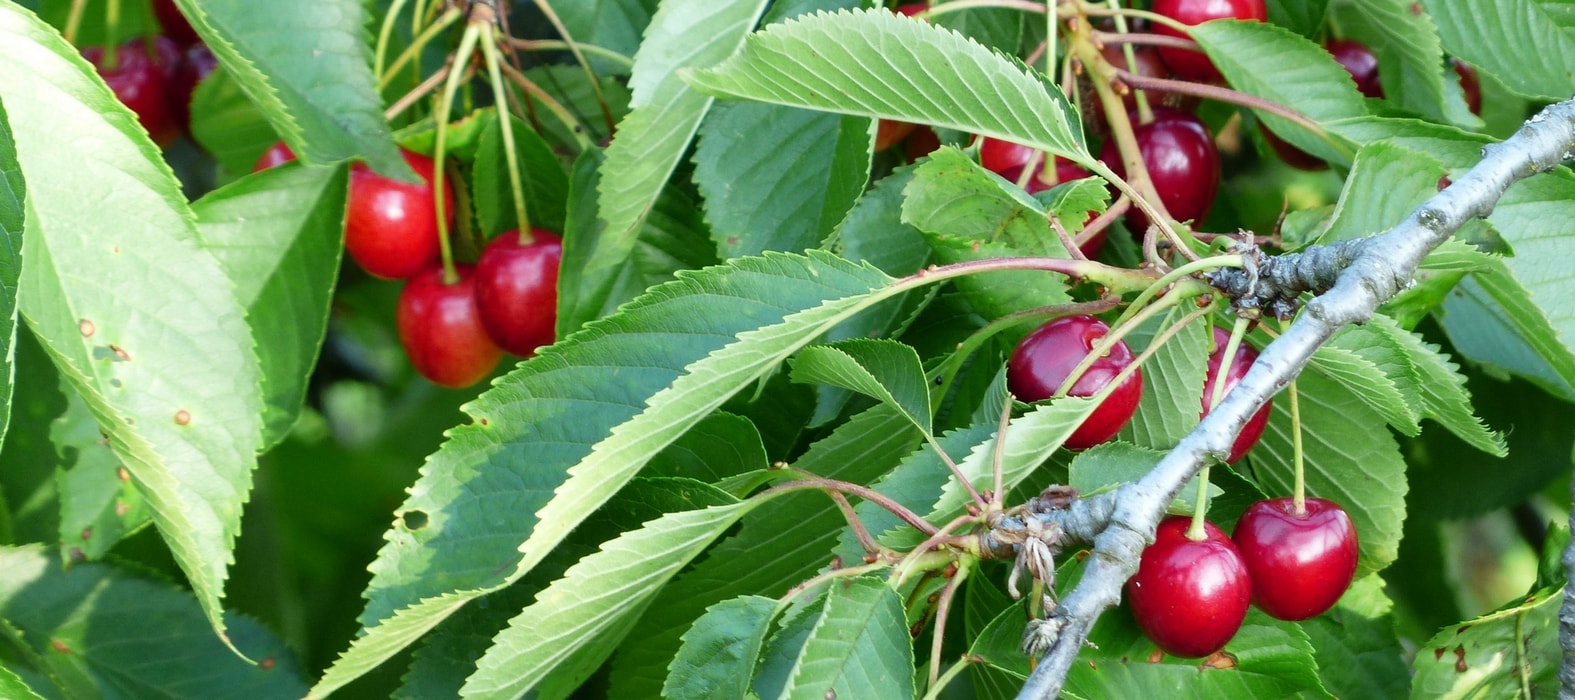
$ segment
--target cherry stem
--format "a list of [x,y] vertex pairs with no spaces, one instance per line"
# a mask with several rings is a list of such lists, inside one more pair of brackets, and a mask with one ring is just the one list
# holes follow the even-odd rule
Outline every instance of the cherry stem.
[[1188,39],[1166,35],[1139,32],[1121,33],[1102,32],[1096,30],[1093,34],[1096,40],[1102,44],[1134,44],[1196,50],[1200,50],[1197,43]]
[[1130,209],[1132,200],[1129,196],[1122,194],[1116,201],[1097,217],[1088,223],[1076,238],[1076,245],[1081,246],[1094,238],[1101,231],[1106,229]]
[[1076,260],[1087,260],[1076,241],[1061,222],[1058,216],[1052,211],[1047,214],[1048,222],[1065,248],[1070,258]]
[[514,48],[526,51],[555,51],[568,50],[572,47],[576,47],[586,53],[610,60],[625,68],[633,68],[633,58],[616,51],[596,45],[576,42],[572,43],[559,40],[538,40],[511,38],[507,41]]
[[770,494],[814,488],[818,489],[836,491],[872,502],[886,510],[927,536],[935,534],[938,529],[913,511],[883,494],[863,486],[843,481],[816,476],[805,472],[794,472],[801,475],[801,478],[772,487],[760,493]]
[[86,4],[86,0],[72,0],[70,5],[62,34],[64,39],[69,43],[75,45]]
[[1095,16],[1126,17],[1148,20],[1152,23],[1168,26],[1180,32],[1190,34],[1191,26],[1167,16],[1149,11],[1126,8],[1107,8],[1096,5],[1079,2],[1079,9],[1083,14]]
[[886,568],[890,565],[881,561],[857,566],[829,570],[808,579],[792,588],[779,599],[777,606],[779,610],[787,606],[796,598],[806,592],[812,590],[823,583],[841,578],[854,577]]
[[[1117,320],[1115,326],[1125,325],[1150,299],[1164,291],[1170,285],[1190,277],[1196,273],[1225,267],[1238,268],[1245,266],[1245,261],[1241,255],[1223,255],[1203,259],[1175,268],[1156,280],[1139,294],[1131,303],[1128,308]],[[1205,293],[1211,288],[1199,280],[1199,284],[1204,284],[1206,288],[1199,290],[1198,294]]]
[[932,690],[938,687],[944,634],[950,608],[957,592],[971,567],[959,567],[943,588],[938,599],[935,625],[933,631],[928,684],[927,688]]
[[562,105],[522,73],[511,66],[504,64],[499,66],[506,77],[533,98],[542,102],[572,134],[582,149],[593,148],[594,144],[586,134],[586,128]]
[[1164,297],[1157,302],[1149,305],[1130,318],[1128,323],[1115,326],[1099,340],[1072,370],[1052,396],[1065,396],[1096,361],[1107,355],[1116,344],[1133,329],[1158,313],[1175,305],[1187,297],[1183,294],[1175,294]]
[[1145,76],[1117,68],[1116,75],[1121,81],[1138,90],[1151,90],[1192,96],[1220,101],[1270,113],[1283,118],[1319,137],[1347,156],[1352,155],[1344,144],[1332,139],[1326,130],[1316,121],[1296,111],[1278,103],[1221,86]]
[[946,672],[940,675],[936,681],[932,683],[929,689],[920,700],[938,700],[944,689],[972,664],[978,662],[973,660],[975,657],[964,656],[956,663],[949,667]]
[[[1153,113],[1144,90],[1138,89],[1134,94],[1141,123],[1150,123],[1153,119]],[[1135,52],[1130,44],[1123,44],[1122,49],[1127,68],[1134,72],[1137,72],[1137,62]],[[1127,34],[1129,30],[1125,16],[1118,14],[1113,17],[1118,34]],[[1116,10],[1120,9],[1119,0],[1108,0],[1109,7]]]
[[952,538],[951,533],[963,525],[980,521],[980,517],[972,514],[964,514],[953,519],[908,553],[892,572],[892,579],[900,583],[904,582],[910,574],[911,570],[920,564],[924,556]]
[[1287,396],[1292,424],[1292,437],[1294,472],[1293,497],[1293,515],[1305,515],[1305,477],[1302,427],[1299,408],[1299,397],[1297,383],[1294,379],[1289,383]]
[[1197,481],[1197,489],[1195,497],[1195,507],[1190,524],[1185,534],[1186,538],[1195,542],[1206,540],[1206,514],[1208,502],[1208,493],[1210,466],[1206,465],[1194,477]]
[[993,489],[991,495],[991,506],[986,510],[987,514],[1004,503],[1004,475],[1003,471],[1005,439],[1012,414],[1014,402],[1009,393],[1005,397],[1000,415],[992,459]]
[[536,5],[564,40],[575,59],[586,75],[598,102],[608,129],[608,133],[613,133],[616,129],[616,123],[597,76],[592,67],[566,27],[561,21],[547,0],[537,0]]
[[[1040,45],[1045,51],[1046,58],[1045,62],[1047,75],[1050,71],[1047,69],[1055,59],[1059,32],[1058,21],[1057,0],[1044,0],[1046,20],[1046,40]],[[1032,65],[1031,59],[1027,64]]]
[[463,12],[456,8],[450,8],[441,15],[437,20],[416,36],[411,45],[397,57],[392,65],[379,77],[378,90],[386,89],[393,80],[394,76],[408,63],[416,57],[427,44],[441,32],[463,17]]
[[375,76],[380,79],[384,74],[384,68],[387,55],[387,50],[394,26],[407,0],[393,0],[390,5],[381,25],[374,53],[373,67]]
[[[427,96],[443,84],[453,64],[451,60],[445,64],[443,69],[435,73],[424,80],[409,92],[399,98],[384,111],[385,119],[392,120],[421,99]],[[471,67],[466,68],[466,79],[473,75],[475,70]]]
[[459,279],[453,263],[452,247],[449,238],[445,197],[445,175],[444,160],[450,110],[460,82],[473,55],[482,26],[475,23],[468,23],[461,38],[460,45],[454,56],[454,64],[450,67],[434,120],[436,131],[434,187],[434,206],[437,214],[444,284],[456,284]]
[[1210,407],[1218,405],[1226,393],[1226,379],[1234,358],[1240,347],[1247,325],[1251,322],[1245,316],[1238,316],[1236,320],[1231,334],[1221,355],[1222,359],[1220,366],[1216,371],[1212,393],[1209,403]]
[[955,0],[938,6],[932,6],[926,11],[914,16],[922,18],[932,18],[936,16],[969,9],[983,9],[987,8],[1004,9],[1014,9],[1033,14],[1046,14],[1046,3],[1029,0]]
[[118,50],[120,7],[119,0],[108,0],[106,7],[105,52],[104,50],[102,67],[105,72],[115,71],[119,64]]
[[932,399],[932,408],[939,405],[966,360],[985,342],[996,335],[1018,325],[1042,319],[1074,314],[1095,314],[1110,310],[1119,304],[1119,298],[1109,297],[1099,300],[1041,307],[1015,312],[995,319],[966,338],[944,362],[930,373],[930,378],[938,384]]
[[926,441],[942,461],[968,492],[972,500],[981,507],[988,507],[988,504],[963,473],[960,468],[945,451],[933,434],[926,431],[924,436]]
[[867,553],[874,553],[880,551],[881,547],[861,521],[845,495],[837,491],[826,491],[844,516],[855,536]]
[[499,103],[497,114],[502,137],[517,225],[519,245],[526,246],[535,243],[535,237],[530,224],[514,136],[514,119],[507,108],[506,87],[503,81],[500,68],[501,61],[496,43],[498,39],[496,32],[489,23],[489,36],[482,46],[491,86]]

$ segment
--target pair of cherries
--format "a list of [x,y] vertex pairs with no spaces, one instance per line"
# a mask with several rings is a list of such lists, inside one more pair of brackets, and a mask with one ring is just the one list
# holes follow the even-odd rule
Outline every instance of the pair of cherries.
[[93,66],[120,101],[133,111],[140,123],[158,145],[165,146],[174,141],[182,130],[190,128],[190,103],[195,86],[218,66],[217,59],[201,41],[171,0],[156,0],[154,9],[167,34],[144,38],[134,38],[115,48],[112,63],[105,47],[89,47],[82,49],[82,56]]
[[[400,154],[421,180],[410,184],[382,177],[360,163],[352,166],[346,207],[345,245],[348,255],[369,274],[383,279],[407,279],[398,301],[396,323],[403,347],[417,371],[436,384],[456,388],[472,385],[494,371],[505,351],[525,357],[553,341],[555,333],[558,271],[562,247],[560,236],[536,228],[525,238],[515,229],[492,238],[476,264],[454,263],[452,276],[442,267],[434,182],[435,164],[431,158],[403,149]],[[295,158],[289,148],[280,142],[265,152],[253,171],[274,167]],[[445,182],[444,215],[451,225],[454,219],[454,192]]]

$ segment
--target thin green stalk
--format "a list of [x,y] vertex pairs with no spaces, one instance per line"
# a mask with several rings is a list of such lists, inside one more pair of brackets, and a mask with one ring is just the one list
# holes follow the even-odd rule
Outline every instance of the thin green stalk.
[[450,242],[443,194],[445,185],[445,169],[442,164],[446,154],[446,139],[449,114],[457,90],[475,49],[482,27],[476,24],[467,24],[455,57],[455,63],[451,68],[434,119],[437,128],[435,149],[434,200],[438,223],[444,284],[456,284],[459,279],[453,263],[452,247]]
[[1210,466],[1206,465],[1197,473],[1197,489],[1195,497],[1195,507],[1192,518],[1185,536],[1192,541],[1203,541],[1206,537],[1206,513],[1207,507]]
[[397,19],[407,0],[393,0],[381,26],[374,54],[374,74],[380,81],[383,77],[388,45],[391,38],[392,31]]
[[1198,272],[1226,267],[1241,268],[1245,263],[1241,255],[1223,255],[1203,259],[1186,264],[1169,271],[1140,293],[1117,320],[1115,326],[1125,325],[1149,300],[1172,284]]
[[587,129],[571,112],[522,73],[506,63],[498,66],[507,77],[531,97],[539,101],[561,121],[571,132],[582,149],[591,148],[595,145],[587,135]]
[[972,663],[968,658],[964,657],[937,678],[932,684],[921,700],[938,700],[943,690]]
[[378,86],[379,91],[383,90],[392,82],[393,78],[404,66],[415,58],[425,46],[429,42],[438,34],[460,19],[464,14],[456,8],[450,8],[435,22],[429,26],[414,39],[411,45],[396,58],[394,62],[380,78]]
[[75,45],[86,3],[86,0],[72,0],[68,13],[65,25],[63,32],[63,36],[67,42]]
[[501,62],[496,44],[498,37],[494,27],[488,40],[482,43],[490,82],[500,108],[498,114],[516,217],[519,245],[528,245],[535,242],[525,200],[513,130],[513,118],[506,107],[505,87],[499,66]]
[[120,9],[120,0],[108,0],[106,7],[106,22],[105,49],[103,55],[103,72],[111,72],[117,69],[119,60],[118,56]]
[[511,38],[510,42],[515,48],[528,51],[544,51],[567,50],[572,46],[590,54],[618,63],[622,67],[632,69],[634,60],[628,56],[611,49],[591,44],[577,43],[572,44],[568,42],[555,40],[530,40]]
[[[1246,317],[1237,316],[1232,333],[1221,355],[1222,360],[1214,378],[1214,383],[1209,406],[1216,407],[1225,394],[1227,376],[1236,353],[1240,346],[1249,321]],[[1206,520],[1210,466],[1206,465],[1199,473],[1195,508],[1192,521],[1187,532],[1187,538],[1196,541],[1202,541],[1205,537],[1204,525]]]
[[608,128],[609,133],[613,132],[617,127],[597,76],[565,25],[561,21],[547,0],[538,0],[536,5],[564,40],[575,59],[585,73],[596,96]]
[[1300,515],[1305,513],[1305,480],[1304,457],[1302,428],[1299,407],[1299,395],[1296,381],[1292,380],[1288,386],[1288,399],[1292,428],[1293,461],[1294,465],[1293,514]]
[[[1141,123],[1150,123],[1153,119],[1153,113],[1144,90],[1138,89],[1134,92]],[[1134,49],[1131,44],[1124,44],[1122,48],[1124,57],[1130,71],[1137,74],[1139,71]],[[1125,34],[1129,32],[1125,16],[1117,14],[1113,17],[1118,34]],[[1119,0],[1107,0],[1111,10],[1120,10]]]
[[1099,340],[1073,369],[1055,392],[1053,396],[1065,396],[1095,362],[1104,356],[1133,329],[1160,312],[1180,303],[1185,297],[1179,294],[1167,296],[1141,310],[1126,323],[1114,327]]

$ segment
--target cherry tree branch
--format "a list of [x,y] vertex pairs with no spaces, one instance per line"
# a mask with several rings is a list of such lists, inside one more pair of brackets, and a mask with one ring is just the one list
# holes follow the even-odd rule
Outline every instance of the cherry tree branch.
[[[1079,500],[1049,516],[1086,528],[1089,519],[1103,520],[1082,578],[1046,622],[1052,642],[1018,696],[1020,700],[1058,697],[1070,669],[1100,613],[1119,603],[1123,585],[1136,572],[1141,552],[1152,539],[1166,506],[1204,465],[1227,456],[1235,436],[1253,413],[1290,382],[1324,342],[1346,325],[1365,322],[1377,307],[1410,284],[1421,259],[1471,219],[1487,216],[1511,184],[1530,175],[1548,171],[1575,155],[1575,99],[1543,109],[1507,141],[1483,147],[1483,159],[1460,179],[1425,203],[1388,232],[1354,243],[1279,257],[1274,264],[1286,270],[1240,281],[1249,298],[1282,299],[1292,291],[1276,285],[1294,280],[1300,289],[1318,294],[1283,335],[1267,346],[1235,389],[1143,479],[1106,494],[1114,497]],[[1567,590],[1560,639],[1575,638],[1575,598]],[[1092,511],[1109,508],[1108,519]],[[1566,554],[1567,567],[1575,556]],[[1215,280],[1229,286],[1231,279]],[[1568,692],[1571,679],[1564,675]]]

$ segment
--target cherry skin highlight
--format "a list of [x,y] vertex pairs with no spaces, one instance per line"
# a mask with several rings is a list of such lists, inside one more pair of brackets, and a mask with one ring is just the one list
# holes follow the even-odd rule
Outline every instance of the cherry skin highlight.
[[[1218,19],[1230,19],[1267,21],[1267,12],[1264,0],[1154,0],[1152,11],[1188,25],[1195,25]],[[1177,76],[1189,80],[1204,82],[1220,82],[1222,77],[1207,55],[1199,51],[1169,47],[1158,47],[1159,55]],[[1191,38],[1162,23],[1154,23],[1153,30],[1158,34],[1182,38]]]
[[275,167],[295,160],[295,155],[285,142],[279,141],[262,153],[252,171],[257,172]]
[[492,372],[501,360],[503,352],[492,340],[481,323],[474,295],[473,267],[467,264],[455,264],[459,280],[453,284],[444,284],[442,266],[431,266],[409,279],[402,290],[397,304],[396,325],[403,346],[415,369],[433,383],[450,388],[461,388],[472,385]]
[[[1221,180],[1220,158],[1212,137],[1204,124],[1192,114],[1170,108],[1155,108],[1153,121],[1135,127],[1134,131],[1141,156],[1162,202],[1172,217],[1179,221],[1203,221],[1210,210]],[[1126,176],[1125,167],[1114,139],[1105,143],[1099,158],[1122,177]],[[1139,234],[1147,228],[1148,219],[1135,205],[1126,218],[1130,229]]]
[[180,51],[169,38],[160,36],[154,38],[152,44],[140,38],[130,40],[115,49],[116,66],[112,69],[105,68],[105,49],[101,47],[89,47],[82,50],[83,57],[92,64],[117,98],[131,110],[156,144],[166,146],[179,136],[179,127],[169,111],[169,83],[174,74]]
[[1355,528],[1347,512],[1333,502],[1317,498],[1306,498],[1304,513],[1296,514],[1293,499],[1286,497],[1256,502],[1245,511],[1235,526],[1234,541],[1251,576],[1254,603],[1267,614],[1282,620],[1299,621],[1318,616],[1332,607],[1350,586],[1357,565],[1359,544]]
[[481,322],[496,343],[511,354],[528,357],[538,348],[552,343],[555,337],[558,273],[562,250],[562,238],[545,230],[532,228],[532,242],[521,245],[519,231],[504,232],[493,239],[482,254],[476,268],[475,291]]
[[[1227,462],[1234,463],[1238,461],[1258,443],[1270,417],[1272,403],[1265,403],[1247,422],[1234,442]],[[1202,399],[1202,415],[1207,415],[1211,407],[1219,369],[1224,359],[1223,355],[1231,333],[1217,326],[1213,331],[1215,350],[1209,355]],[[1233,389],[1247,372],[1259,353],[1243,340],[1226,372],[1224,394]]]
[[[1050,321],[1031,332],[1016,347],[1008,360],[1007,371],[1008,388],[1020,401],[1033,402],[1050,398],[1082,360],[1110,330],[1103,321],[1091,316],[1067,316]],[[1064,442],[1068,449],[1085,449],[1112,439],[1135,413],[1142,391],[1142,371],[1138,370],[1120,384]],[[1106,386],[1133,361],[1134,355],[1124,341],[1118,341],[1106,355],[1096,360],[1068,391],[1069,396],[1093,396]]]
[[1191,658],[1207,656],[1223,648],[1240,628],[1251,602],[1253,586],[1246,566],[1235,545],[1217,526],[1206,522],[1204,540],[1194,541],[1185,536],[1190,524],[1190,517],[1172,516],[1162,521],[1157,529],[1155,542],[1143,551],[1138,571],[1126,584],[1125,592],[1135,618],[1147,636],[1162,650],[1175,656]]
[[[380,176],[361,163],[352,166],[346,212],[345,244],[348,254],[371,275],[386,279],[408,278],[438,259],[440,252],[436,207],[433,195],[434,162],[431,158],[401,149],[404,159],[421,179],[421,183],[405,183]],[[453,190],[445,184],[445,215],[451,225],[454,219]]]
[[1332,39],[1325,43],[1325,48],[1352,77],[1361,93],[1367,97],[1382,98],[1384,94],[1378,75],[1378,59],[1367,45],[1352,40]]

